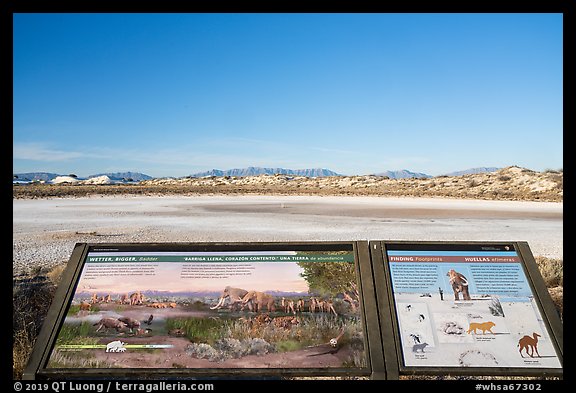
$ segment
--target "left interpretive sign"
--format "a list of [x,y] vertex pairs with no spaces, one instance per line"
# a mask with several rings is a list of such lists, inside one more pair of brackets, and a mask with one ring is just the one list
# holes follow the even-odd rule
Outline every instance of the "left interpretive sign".
[[[365,292],[373,288],[369,257],[362,263],[357,242],[259,244],[237,243],[223,245],[195,244],[78,244],[69,265],[68,285],[58,293],[40,345],[44,346],[32,359],[28,377],[47,377],[63,375],[96,375],[106,369],[106,375],[138,375],[139,369],[154,370],[160,375],[199,374],[204,376],[230,374],[270,375],[274,373],[300,375],[373,375],[374,365],[384,364],[376,344],[370,349],[370,335],[378,339],[378,326],[367,326],[365,300],[374,301],[374,294]],[[369,283],[363,286],[362,269]]]

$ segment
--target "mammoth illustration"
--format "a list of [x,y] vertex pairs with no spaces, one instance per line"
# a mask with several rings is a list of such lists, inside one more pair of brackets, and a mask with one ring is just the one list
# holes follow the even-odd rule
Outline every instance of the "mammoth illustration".
[[[230,287],[231,286],[226,286],[221,295],[218,302],[215,306],[209,308],[213,310],[215,309],[219,309],[223,307],[226,299],[228,298],[230,303],[231,308],[238,303],[243,306],[244,306],[243,297],[249,292],[243,289]],[[248,306],[251,307],[251,305]]]
[[455,300],[460,300],[458,295],[462,292],[463,300],[471,300],[468,287],[468,282],[465,276],[457,272],[453,269],[448,271],[447,275],[454,292]]
[[263,292],[255,291],[250,291],[246,293],[242,300],[243,304],[246,304],[251,301],[254,303],[254,311],[259,312],[257,311],[262,311],[263,307],[266,307],[269,312],[275,311],[274,296],[270,295]]

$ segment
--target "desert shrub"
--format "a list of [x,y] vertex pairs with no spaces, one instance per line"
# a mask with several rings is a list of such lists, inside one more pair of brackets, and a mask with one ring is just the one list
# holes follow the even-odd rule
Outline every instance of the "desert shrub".
[[366,354],[364,350],[364,342],[361,336],[355,335],[349,338],[347,343],[350,347],[350,354],[347,360],[344,361],[343,365],[346,367],[365,367],[367,364]]
[[280,327],[276,327],[271,323],[253,326],[246,320],[237,320],[235,321],[229,321],[227,325],[228,327],[226,331],[227,333],[226,337],[234,338],[240,340],[247,340],[253,338],[259,338],[271,343],[275,343],[280,341],[289,339],[295,337],[298,333],[298,328],[294,327],[291,329],[285,329]]
[[63,273],[67,265],[67,263],[63,263],[55,266],[49,271],[46,274],[47,278],[55,285],[58,285],[61,279]]
[[332,338],[337,337],[344,332],[340,342],[345,345],[349,340],[359,339],[363,343],[363,332],[362,325],[357,317],[347,317],[324,314],[298,315],[299,323],[288,328],[275,326],[271,323],[257,326],[250,326],[249,321],[243,319],[227,321],[227,329],[224,337],[232,338],[243,342],[252,339],[261,339],[274,346],[276,352],[284,352],[297,350],[305,347],[327,343]]
[[208,309],[210,307],[203,302],[199,300],[195,300],[192,304],[189,305],[189,309],[192,310],[204,311]]
[[550,295],[561,318],[563,318],[563,260],[540,256],[536,256],[535,260],[538,266],[540,272],[548,289]]
[[252,339],[245,341],[246,345],[246,355],[263,355],[271,352],[275,352],[275,347],[264,340],[259,338],[252,338]]
[[296,350],[301,348],[302,344],[298,341],[291,339],[287,339],[289,340],[285,340],[277,342],[275,346],[277,352],[288,352]]
[[236,339],[230,338],[226,338],[218,340],[214,343],[213,348],[225,355],[225,358],[238,358],[242,356],[244,352],[244,347],[241,341]]
[[[77,315],[80,311],[80,305],[70,305],[66,315],[73,316]],[[92,304],[90,308],[90,313],[96,313],[101,310],[99,309],[101,308],[96,305]]]
[[556,286],[558,287],[548,288],[548,291],[557,310],[561,319],[563,319],[563,286]]
[[191,357],[207,359],[211,361],[220,362],[230,359],[235,359],[249,355],[264,355],[268,353],[275,352],[274,346],[260,338],[252,338],[244,340],[239,340],[232,338],[222,338],[211,345],[203,343],[193,343],[187,346],[185,352]]
[[32,351],[36,337],[32,335],[24,329],[22,329],[13,331],[13,379],[21,379],[22,373],[28,361],[29,356]]
[[275,352],[274,346],[261,338],[252,338],[240,341],[235,339],[225,338],[216,342],[214,346],[217,350],[227,353],[231,358],[237,358],[248,355],[264,355],[271,352]]
[[213,343],[220,338],[223,337],[226,327],[226,320],[221,319],[203,318],[170,318],[166,320],[166,330],[179,329],[184,330],[187,338],[191,341],[196,342]]
[[51,367],[58,368],[110,368],[115,366],[104,360],[97,359],[89,354],[86,354],[85,357],[73,356],[69,356],[64,352],[55,350],[50,357],[50,361]]
[[540,256],[535,257],[536,262],[547,287],[563,286],[563,260],[551,258]]
[[55,287],[45,276],[34,276],[30,277],[16,278],[13,283],[13,379],[20,379],[43,323],[54,295]]
[[226,332],[225,337],[233,337],[239,339],[246,339],[251,337],[252,333],[250,328],[246,322],[242,319],[238,320],[232,320],[227,323],[226,328]]
[[86,337],[93,333],[92,328],[92,324],[88,322],[82,322],[80,323],[64,323],[61,328],[57,340],[57,344],[96,344],[99,339],[92,337]]
[[220,358],[219,352],[210,345],[203,343],[195,343],[187,345],[185,352],[190,356],[201,359],[207,359],[211,361],[218,361]]

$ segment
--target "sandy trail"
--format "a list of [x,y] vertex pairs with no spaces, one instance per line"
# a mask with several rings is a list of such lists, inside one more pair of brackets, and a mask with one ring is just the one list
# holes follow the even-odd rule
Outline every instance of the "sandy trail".
[[311,196],[201,196],[98,196],[82,198],[22,199],[13,200],[13,270],[17,272],[37,266],[50,266],[67,261],[76,242],[222,242],[301,241],[380,240],[400,240],[527,241],[534,255],[563,259],[563,203],[468,200],[436,198],[333,197]]

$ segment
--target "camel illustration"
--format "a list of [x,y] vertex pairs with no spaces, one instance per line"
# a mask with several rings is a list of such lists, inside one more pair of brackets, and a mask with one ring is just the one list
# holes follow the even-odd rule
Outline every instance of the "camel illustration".
[[291,312],[294,314],[296,314],[295,308],[295,304],[293,300],[286,299],[285,297],[282,297],[281,302],[281,308],[282,306],[284,312],[286,313],[290,313]]
[[[526,352],[530,357],[534,357],[534,351],[538,355],[536,356],[541,357],[538,351],[537,347],[538,341],[538,337],[542,337],[540,335],[534,332],[532,336],[525,335],[518,341],[519,353],[523,357],[522,351],[524,348]],[[529,351],[530,348],[530,353]]]

